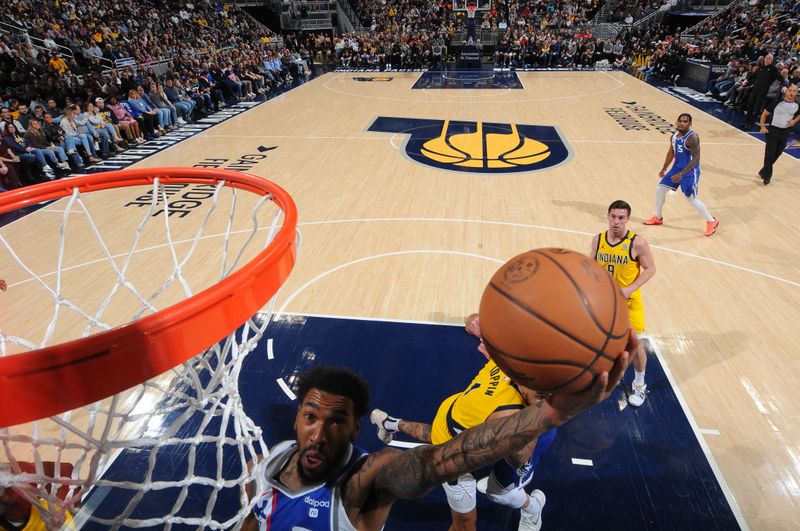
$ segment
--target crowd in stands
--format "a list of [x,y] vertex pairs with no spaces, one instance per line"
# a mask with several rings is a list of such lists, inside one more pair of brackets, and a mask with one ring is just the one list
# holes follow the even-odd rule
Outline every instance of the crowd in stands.
[[[314,64],[377,69],[436,68],[446,62],[454,36],[462,36],[468,18],[445,0],[350,0],[367,31],[358,35],[290,34],[279,37],[232,5],[213,0],[169,0],[159,3],[126,3],[113,0],[9,0],[0,9],[4,32],[0,40],[0,83],[3,108],[0,117],[0,178],[5,189],[53,178],[97,162],[115,152],[156,137],[238,100],[274,95],[309,74]],[[500,35],[493,52],[496,67],[591,67],[601,60],[611,67],[627,69],[635,56],[641,59],[643,72],[666,81],[677,81],[684,60],[691,58],[729,66],[724,74],[713,80],[710,95],[745,112],[746,121],[753,122],[766,101],[780,96],[783,87],[800,79],[797,58],[800,54],[800,4],[777,0],[742,0],[696,27],[697,39],[684,41],[660,26],[635,29],[612,41],[596,39],[586,25],[599,8],[598,0],[494,0],[489,10],[477,12],[476,26]],[[624,3],[615,16],[642,16],[660,3]]]
[[728,107],[739,111],[734,125],[747,129],[752,128],[758,120],[761,112],[770,102],[780,98],[788,85],[800,83],[800,69],[797,62],[800,57],[800,3],[773,1],[739,1],[716,16],[708,18],[692,30],[693,38],[683,41],[674,37],[664,28],[656,27],[630,36],[630,45],[633,53],[649,57],[647,64],[642,67],[646,72],[665,81],[679,81],[683,61],[690,59],[716,65],[721,64],[727,65],[725,72],[713,78],[707,95],[716,98]]
[[[622,41],[595,40],[585,28],[600,6],[597,0],[580,1],[576,0],[495,0],[487,11],[478,11],[475,20],[476,28],[495,32],[502,37],[497,41],[495,57],[497,67],[574,67],[594,65],[596,61],[604,59],[620,68],[627,64]],[[383,2],[368,0],[352,0],[352,4],[362,24],[371,30],[361,35],[347,35],[333,40],[335,59],[340,66],[360,68],[434,68],[447,58],[454,36],[464,34],[467,23],[467,13],[454,11],[450,3],[440,0],[390,0]]]
[[677,3],[675,0],[663,2],[659,0],[655,0],[648,2],[643,0],[638,2],[629,2],[631,3],[622,2],[610,13],[609,20],[611,22],[624,24],[629,26],[655,12],[668,9]]
[[0,117],[0,185],[4,190],[55,178],[98,162],[116,152],[156,137],[239,100],[268,97],[287,88],[297,78],[308,74],[310,53],[294,40],[288,44],[234,6],[208,0],[129,3],[111,0],[59,1],[10,0],[0,7],[0,18],[5,32],[0,38],[0,86],[3,108]]

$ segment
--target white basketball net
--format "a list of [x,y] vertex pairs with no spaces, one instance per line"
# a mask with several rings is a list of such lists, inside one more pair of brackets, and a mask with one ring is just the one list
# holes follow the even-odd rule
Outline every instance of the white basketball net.
[[[267,452],[258,426],[243,412],[238,382],[243,360],[262,336],[272,314],[272,300],[267,307],[224,340],[162,376],[94,404],[30,424],[0,429],[0,495],[13,491],[38,508],[49,528],[56,528],[65,520],[61,508],[73,513],[76,526],[89,521],[104,528],[156,526],[168,530],[175,524],[186,524],[206,529],[230,528],[243,520],[254,504],[244,489],[253,479],[244,463]],[[60,246],[52,275],[38,275],[24,257],[17,256],[7,238],[0,233],[0,251],[25,271],[29,278],[52,297],[53,309],[42,337],[19,337],[4,329],[0,330],[0,355],[13,355],[12,351],[39,349],[51,344],[59,320],[68,314],[80,316],[85,325],[75,333],[79,338],[123,324],[106,319],[107,308],[119,296],[138,301],[131,305],[127,323],[175,303],[164,294],[177,287],[185,299],[209,286],[195,286],[185,272],[198,257],[197,248],[211,240],[219,241],[218,263],[209,263],[207,251],[202,258],[204,268],[216,268],[216,281],[222,280],[268,245],[280,227],[284,215],[268,195],[264,197],[219,185],[183,185],[209,191],[209,205],[191,241],[173,242],[172,229],[176,221],[169,216],[169,186],[155,181],[151,190],[152,202],[139,221],[127,252],[113,256],[78,189],[55,205],[65,208],[60,227]],[[90,308],[71,299],[62,287],[66,251],[73,242],[63,237],[81,213],[92,229],[83,237],[95,239],[118,280],[110,286],[95,286],[99,294]],[[131,267],[145,233],[161,222],[172,263],[164,264],[155,289],[141,290],[131,281]],[[125,450],[135,453],[140,468],[107,475],[118,455]],[[180,472],[177,478],[162,478],[156,467],[167,454]],[[241,229],[242,213],[236,210],[244,195],[253,204],[247,229]],[[103,512],[103,501],[111,491],[119,502],[109,514]],[[34,472],[26,472],[20,467],[23,461],[35,464]],[[210,234],[209,226],[226,227],[222,233]],[[202,489],[201,503],[192,493],[192,489]],[[53,473],[46,472],[47,462],[55,462]],[[148,507],[154,498],[160,499],[155,510]],[[166,499],[169,510],[162,510]]]

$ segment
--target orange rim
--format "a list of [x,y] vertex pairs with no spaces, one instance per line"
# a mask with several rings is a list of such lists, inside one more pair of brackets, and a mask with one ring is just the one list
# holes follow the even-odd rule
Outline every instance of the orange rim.
[[30,352],[0,357],[0,427],[11,426],[58,414],[111,396],[152,378],[190,359],[230,334],[261,309],[277,291],[292,270],[296,259],[295,236],[297,213],[294,202],[287,192],[272,182],[254,175],[226,170],[191,168],[148,168],[108,172],[46,183],[0,194],[0,213],[71,195],[76,187],[82,192],[151,184],[156,177],[163,183],[192,183],[215,184],[224,181],[227,185],[261,195],[269,194],[284,213],[283,224],[269,245],[252,260],[215,285],[183,301],[154,314],[101,333]]

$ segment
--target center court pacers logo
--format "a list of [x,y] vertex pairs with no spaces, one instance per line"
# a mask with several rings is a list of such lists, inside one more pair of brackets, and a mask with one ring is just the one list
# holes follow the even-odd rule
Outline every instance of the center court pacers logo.
[[378,117],[367,130],[372,132],[401,133],[410,135],[405,147],[406,154],[414,161],[437,168],[461,172],[494,173],[529,172],[554,167],[566,161],[570,155],[570,149],[554,126],[545,126],[478,122],[403,118],[389,117]]

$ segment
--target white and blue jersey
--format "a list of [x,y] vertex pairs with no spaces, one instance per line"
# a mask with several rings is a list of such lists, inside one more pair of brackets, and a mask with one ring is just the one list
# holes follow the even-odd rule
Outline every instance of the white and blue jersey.
[[348,518],[341,499],[341,481],[346,478],[355,465],[368,454],[362,450],[349,444],[344,462],[328,481],[308,486],[296,491],[289,489],[278,480],[279,474],[298,447],[296,441],[284,441],[273,448],[265,462],[260,465],[261,470],[258,484],[261,489],[261,493],[253,511],[259,523],[259,531],[357,531]]
[[677,132],[672,135],[671,142],[674,154],[674,162],[672,167],[665,175],[660,182],[660,185],[668,187],[675,191],[680,186],[684,194],[690,198],[698,194],[698,187],[700,175],[700,170],[699,163],[691,170],[684,174],[679,183],[672,182],[672,177],[680,172],[689,165],[692,155],[685,145],[689,137],[696,134],[693,130],[689,130],[683,136],[679,137]]

